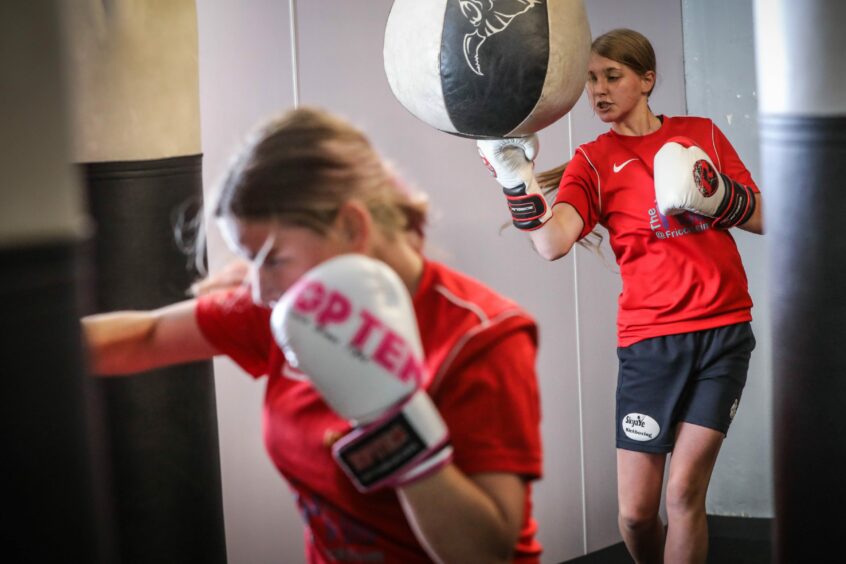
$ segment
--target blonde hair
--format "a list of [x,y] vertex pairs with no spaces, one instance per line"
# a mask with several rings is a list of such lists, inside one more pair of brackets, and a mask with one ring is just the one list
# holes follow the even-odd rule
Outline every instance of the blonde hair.
[[[308,228],[322,234],[329,230],[341,205],[346,201],[356,199],[368,208],[375,223],[389,240],[400,236],[418,252],[422,251],[428,208],[427,198],[411,189],[379,155],[363,132],[348,122],[321,109],[302,106],[270,120],[253,131],[231,161],[218,190],[212,213],[214,218],[229,217],[244,221],[275,221]],[[181,248],[193,258],[194,266],[202,278],[194,282],[187,293],[194,296],[219,287],[237,285],[240,270],[235,266],[228,272],[209,275],[206,268],[206,224],[201,215],[183,214],[175,232]]]
[[422,237],[427,215],[427,201],[405,187],[391,168],[376,151],[364,133],[345,120],[318,108],[302,107],[290,111],[264,124],[252,133],[239,153],[235,156],[221,185],[214,211],[214,217],[226,216],[249,221],[275,220],[312,229],[321,233],[326,232],[343,202],[356,198],[367,207],[379,227],[389,238],[407,231]]

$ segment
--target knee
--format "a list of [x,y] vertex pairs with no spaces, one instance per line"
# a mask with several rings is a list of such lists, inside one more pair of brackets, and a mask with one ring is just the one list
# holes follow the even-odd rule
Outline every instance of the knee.
[[666,495],[666,503],[668,513],[687,513],[704,509],[707,486],[698,484],[693,481],[685,479],[680,479],[674,480],[672,479],[668,481]]
[[654,526],[658,518],[658,511],[657,507],[638,506],[628,507],[621,506],[619,514],[619,525],[623,532],[637,533],[642,531],[649,530]]

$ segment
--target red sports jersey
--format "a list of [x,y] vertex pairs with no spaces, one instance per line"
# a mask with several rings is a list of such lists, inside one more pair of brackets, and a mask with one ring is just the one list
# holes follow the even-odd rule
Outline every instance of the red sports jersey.
[[[434,262],[425,262],[423,276],[413,299],[426,360],[427,380],[424,385],[449,427],[456,466],[466,473],[509,472],[536,479],[541,475],[540,411],[535,369],[537,338],[535,322],[515,304],[497,295],[480,283]],[[331,457],[331,442],[351,429],[348,423],[334,414],[307,380],[286,365],[282,353],[273,341],[269,325],[270,310],[253,305],[247,290],[243,289],[200,298],[197,308],[197,323],[210,342],[255,377],[268,376],[263,422],[265,445],[274,463],[295,490],[306,526],[305,537],[309,562],[358,561],[417,563],[430,561],[409,526],[393,490],[361,495]],[[515,552],[515,562],[538,562],[541,549],[535,537],[536,525],[531,515],[531,492],[526,493],[525,521]]]
[[734,240],[729,231],[710,228],[711,219],[692,213],[664,217],[658,210],[653,183],[653,160],[655,154],[667,140],[675,136],[688,137],[698,144],[710,157],[720,172],[758,192],[748,171],[727,139],[710,119],[692,117],[665,117],[658,131],[642,136],[624,136],[610,131],[579,147],[563,176],[554,205],[564,202],[573,206],[584,220],[583,238],[599,223],[608,229],[612,248],[621,272],[623,288],[619,298],[618,327],[618,345],[626,346],[647,338],[713,328],[751,320],[752,302],[748,292],[746,275]]

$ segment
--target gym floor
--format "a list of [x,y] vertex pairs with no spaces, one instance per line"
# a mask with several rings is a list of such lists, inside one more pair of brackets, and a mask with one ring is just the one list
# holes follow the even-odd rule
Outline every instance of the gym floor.
[[[729,517],[708,515],[710,542],[708,560],[708,564],[769,564],[772,560],[772,523],[772,519]],[[587,555],[566,561],[566,564],[632,564],[632,560],[622,542]]]

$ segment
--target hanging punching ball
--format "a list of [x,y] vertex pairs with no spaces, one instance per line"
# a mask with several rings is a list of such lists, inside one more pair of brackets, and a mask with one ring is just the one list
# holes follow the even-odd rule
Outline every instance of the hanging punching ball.
[[398,101],[417,118],[444,132],[471,138],[502,138],[528,135],[552,124],[572,109],[584,88],[591,41],[591,33],[582,0],[395,0],[386,25],[384,45],[384,65],[389,84]]
[[[84,3],[70,11],[74,41],[72,74],[75,96],[76,159],[86,182],[89,207],[94,223],[95,311],[150,310],[186,299],[186,291],[196,275],[188,269],[191,263],[175,240],[175,228],[187,204],[199,207],[202,197],[197,54],[197,21],[194,0],[116,0]],[[120,561],[125,563],[172,562],[222,563],[226,561],[214,389],[211,362],[199,362],[159,369],[139,376],[98,379],[107,415]]]
[[846,62],[842,55],[846,48],[842,24],[846,19],[846,3],[823,0],[756,0],[754,13],[757,63],[760,141],[770,269],[770,282],[773,317],[773,425],[775,526],[774,533],[774,563],[783,564],[802,562],[830,562],[841,550],[846,517],[842,509],[846,503],[846,427],[843,420],[846,401],[846,297],[846,233],[842,227],[846,211],[846,192],[843,187],[846,168]]

